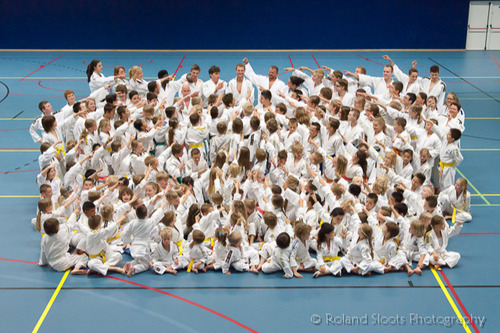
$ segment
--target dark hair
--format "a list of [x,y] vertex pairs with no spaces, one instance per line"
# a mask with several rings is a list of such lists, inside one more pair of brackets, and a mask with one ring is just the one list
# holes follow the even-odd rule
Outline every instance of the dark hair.
[[425,201],[426,201],[430,208],[433,208],[437,207],[438,202],[437,198],[433,196],[430,196],[425,199]]
[[400,203],[402,202],[404,198],[402,193],[398,191],[396,191],[391,193],[391,197],[393,197],[396,203]]
[[297,87],[298,87],[302,84],[304,83],[304,79],[301,78],[296,76],[291,76],[289,79],[291,83]]
[[271,91],[267,90],[265,90],[261,92],[261,96],[265,98],[266,99],[270,100],[272,99],[272,95]]
[[116,93],[110,93],[112,94],[107,94],[105,98],[105,102],[109,104],[112,104],[117,101],[117,97]]
[[401,215],[405,217],[408,212],[408,208],[406,204],[404,203],[397,203],[394,205],[394,209]]
[[334,231],[334,228],[332,224],[328,223],[323,223],[320,228],[319,233],[318,231],[317,248],[319,249],[322,243],[326,242],[326,235]]
[[358,163],[357,163],[362,169],[364,177],[365,175],[366,177],[367,167],[367,156],[366,152],[362,151],[363,150],[358,150],[356,153],[357,158],[358,156]]
[[377,204],[378,200],[378,195],[374,193],[369,193],[367,196],[367,200],[368,198],[373,200],[374,204]]
[[411,102],[412,105],[416,100],[416,95],[413,93],[408,93],[406,94]]
[[418,179],[421,185],[425,183],[426,177],[423,173],[417,173],[413,176]]
[[55,218],[48,218],[44,223],[44,230],[46,234],[50,236],[56,234],[58,231],[59,225],[59,221]]
[[157,94],[153,92],[148,92],[146,96],[147,101],[149,102],[153,100],[153,99],[157,99]]
[[360,186],[355,184],[351,184],[349,187],[349,191],[353,196],[358,197],[361,192],[361,188]]
[[96,208],[95,204],[93,202],[87,201],[83,203],[82,207],[82,211],[85,212],[90,210]]
[[287,232],[283,232],[279,234],[276,239],[276,243],[279,248],[284,249],[288,248],[290,244],[290,236]]
[[210,76],[211,75],[215,73],[220,73],[221,71],[219,67],[214,65],[213,65],[209,68],[208,72]]
[[139,220],[140,219],[144,219],[146,218],[148,213],[147,210],[146,206],[143,204],[136,208],[136,214]]
[[41,122],[42,122],[42,126],[45,132],[49,132],[52,128],[54,125],[54,124],[56,121],[55,117],[51,115],[47,116],[43,116]]
[[[450,134],[452,138],[453,138],[455,142],[456,141],[460,139],[462,134],[460,130],[453,128],[450,129]],[[43,119],[42,120],[43,122]]]
[[148,92],[154,92],[157,87],[157,82],[155,81],[151,81],[147,84]]
[[101,61],[97,59],[95,59],[91,61],[91,62],[87,67],[86,73],[88,78],[88,82],[90,82],[90,79],[98,63],[102,62]]
[[333,217],[340,216],[344,216],[345,214],[345,212],[343,208],[339,207],[335,208],[334,208],[330,214]]
[[395,81],[394,83],[393,81],[393,86],[400,94],[401,92],[404,88],[404,87],[403,83],[399,81]]

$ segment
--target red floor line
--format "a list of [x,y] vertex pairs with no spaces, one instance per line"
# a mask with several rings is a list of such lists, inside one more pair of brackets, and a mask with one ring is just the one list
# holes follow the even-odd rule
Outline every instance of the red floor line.
[[491,233],[460,233],[460,235],[500,235],[500,232],[493,232]]
[[473,328],[476,333],[479,333],[479,330],[469,314],[451,284],[448,279],[443,270],[439,270],[443,278],[447,284],[449,289],[451,291],[462,310],[468,319],[470,324]]
[[0,261],[6,261],[13,262],[26,263],[38,265],[38,263],[36,262],[20,260],[4,258],[0,258]]
[[490,54],[490,56],[497,65],[499,68],[500,66],[500,65],[497,61],[497,59],[493,58],[492,54]]
[[316,59],[314,55],[312,55],[313,58],[317,65],[320,70],[321,68],[321,67]]
[[10,171],[1,171],[0,174],[3,174],[18,173],[31,172],[40,171],[40,169],[34,169],[30,170],[26,170]]
[[292,68],[294,68],[293,62],[292,61],[290,55],[288,55],[288,57],[290,61]]
[[126,283],[130,284],[150,290],[158,292],[163,294],[177,299],[198,307],[212,313],[229,321],[251,332],[258,332],[254,330],[235,320],[216,311],[204,306],[176,295],[151,287],[130,281],[119,278],[112,276],[107,275],[105,277],[116,280]]
[[[66,91],[66,89],[62,89],[50,88],[42,85],[41,82],[42,82],[41,79],[38,83],[38,87],[39,86],[42,88],[55,91]],[[75,92],[86,92],[88,91],[76,90],[72,90]]]
[[357,56],[364,59],[364,60],[372,62],[382,66],[384,66],[384,65],[376,61],[370,59],[358,54]]
[[42,69],[50,64],[63,56],[64,55],[60,55],[60,56],[52,60],[46,64],[45,65],[41,65],[38,69],[27,75],[21,79],[19,80],[22,81],[33,74]]
[[173,75],[174,79],[176,75],[176,74],[181,67],[182,69],[182,64],[186,56],[187,55],[184,55],[181,61],[175,71]]
[[[23,130],[29,130],[29,128],[20,128],[16,129],[12,129],[0,130],[0,132],[16,131]],[[31,148],[34,149],[38,149],[36,148]]]

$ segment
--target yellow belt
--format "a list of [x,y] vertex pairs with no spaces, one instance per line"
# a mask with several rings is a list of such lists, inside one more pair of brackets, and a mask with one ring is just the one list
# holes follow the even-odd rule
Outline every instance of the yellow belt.
[[386,261],[386,258],[384,257],[378,261],[380,262],[380,263],[384,265],[385,265]]
[[443,171],[444,167],[452,167],[456,164],[453,162],[449,163],[445,163],[441,161],[440,160],[439,166],[440,164],[440,170],[439,175],[441,175]]
[[184,240],[181,240],[175,243],[178,247],[179,249],[179,255],[182,255],[183,254],[182,241]]
[[199,148],[203,147],[203,144],[191,144],[193,145],[189,145],[190,150],[191,149],[195,148]]
[[418,138],[418,136],[412,136],[411,139],[413,140],[417,140]]
[[121,234],[121,230],[117,235],[111,238],[109,238],[108,237],[107,242],[110,242],[119,238]]
[[106,147],[107,151],[110,152],[112,151],[112,148],[110,147]]
[[41,233],[42,239],[43,237],[43,236],[47,235],[45,234],[47,233]]
[[191,260],[187,268],[187,272],[191,272],[193,264],[194,264],[194,259],[191,259]]
[[323,256],[323,261],[326,262],[331,262],[337,260],[339,260],[342,259],[338,256],[333,257],[329,256]]
[[64,146],[59,147],[61,148],[56,148],[54,147],[58,154],[61,153],[64,155],[66,155],[65,151],[64,150]]
[[105,263],[106,261],[105,253],[106,252],[102,251],[99,253],[94,255],[90,255],[89,253],[89,257],[92,259],[99,257],[103,258],[102,259],[102,262]]
[[211,249],[213,249],[214,245],[214,238],[212,237],[208,238],[207,238],[203,241],[207,242],[205,241],[210,241]]

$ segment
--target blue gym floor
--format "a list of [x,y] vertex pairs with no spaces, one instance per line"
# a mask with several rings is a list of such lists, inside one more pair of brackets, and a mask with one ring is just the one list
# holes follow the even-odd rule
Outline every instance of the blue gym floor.
[[[0,225],[0,316],[4,332],[59,332],[63,331],[84,332],[94,328],[110,332],[129,332],[160,330],[186,332],[212,331],[223,332],[249,331],[267,332],[318,331],[379,332],[413,332],[472,331],[497,332],[499,327],[500,269],[498,263],[500,225],[496,219],[500,211],[498,164],[500,160],[500,138],[496,137],[500,121],[500,52],[475,51],[459,52],[318,52],[74,52],[53,51],[49,52],[0,52],[0,210],[3,216]],[[369,75],[382,76],[383,54],[389,54],[402,69],[409,68],[412,60],[417,60],[420,75],[427,75],[430,65],[439,64],[448,92],[456,92],[466,113],[466,130],[461,143],[464,159],[457,176],[464,175],[469,181],[469,190],[472,194],[472,221],[464,226],[462,234],[452,239],[448,249],[461,252],[462,258],[456,268],[434,273],[427,269],[422,276],[394,273],[369,277],[349,276],[314,279],[307,272],[302,279],[283,280],[280,274],[234,274],[226,276],[219,272],[200,274],[181,272],[176,276],[160,276],[147,272],[129,278],[112,274],[117,279],[93,276],[69,276],[62,282],[64,274],[36,266],[39,256],[40,237],[29,221],[35,216],[38,193],[36,184],[38,144],[33,143],[27,129],[40,112],[37,107],[40,100],[49,100],[56,111],[64,105],[63,90],[72,88],[79,99],[89,94],[84,65],[94,59],[103,61],[105,75],[112,75],[112,66],[121,65],[128,68],[142,63],[145,79],[154,79],[158,70],[165,68],[172,74],[184,58],[178,73],[183,74],[196,62],[202,69],[200,79],[208,80],[208,68],[215,64],[221,68],[221,78],[228,81],[234,77],[235,65],[247,56],[256,73],[266,74],[270,65],[277,65],[280,69],[291,66],[317,68],[318,64],[352,72],[358,64],[366,67]],[[458,317],[475,319],[475,325],[457,323]],[[62,287],[54,299],[55,290],[61,283]]]

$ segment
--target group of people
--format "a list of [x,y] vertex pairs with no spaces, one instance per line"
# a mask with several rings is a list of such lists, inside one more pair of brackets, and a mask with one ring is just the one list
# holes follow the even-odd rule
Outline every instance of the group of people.
[[[389,56],[383,56],[389,63],[383,67],[382,77],[368,75],[364,67],[358,66],[354,72],[335,70],[326,66],[314,70],[304,67],[283,69],[291,74],[286,82],[279,80],[279,67],[271,66],[267,75],[256,74],[247,58],[235,66],[236,77],[228,82],[220,79],[221,69],[214,65],[208,69],[209,78],[205,83],[199,78],[201,67],[193,65],[188,73],[175,78],[162,68],[157,80],[145,81],[141,67],[133,66],[127,73],[124,67],[115,67],[113,76],[104,77],[102,62],[94,59],[87,67],[90,96],[77,102],[73,91],[65,90],[66,105],[55,113],[47,100],[38,104],[42,113],[29,128],[33,140],[40,143],[40,172],[36,178],[41,196],[33,225],[42,235],[40,265],[48,264],[56,271],[71,269],[73,274],[107,274],[111,271],[131,276],[149,270],[157,274],[214,270],[231,275],[231,270],[268,273],[282,271],[285,278],[300,277],[304,271],[312,272],[314,277],[349,273],[365,275],[403,270],[421,275],[425,267],[456,266],[461,254],[447,250],[449,238],[459,233],[463,222],[471,221],[470,200],[466,178],[455,179],[456,166],[463,160],[460,150],[460,139],[464,129],[465,114],[455,93],[447,92],[436,65],[430,68],[430,78],[420,76],[415,60],[406,75]],[[133,259],[121,266],[124,253]]]

